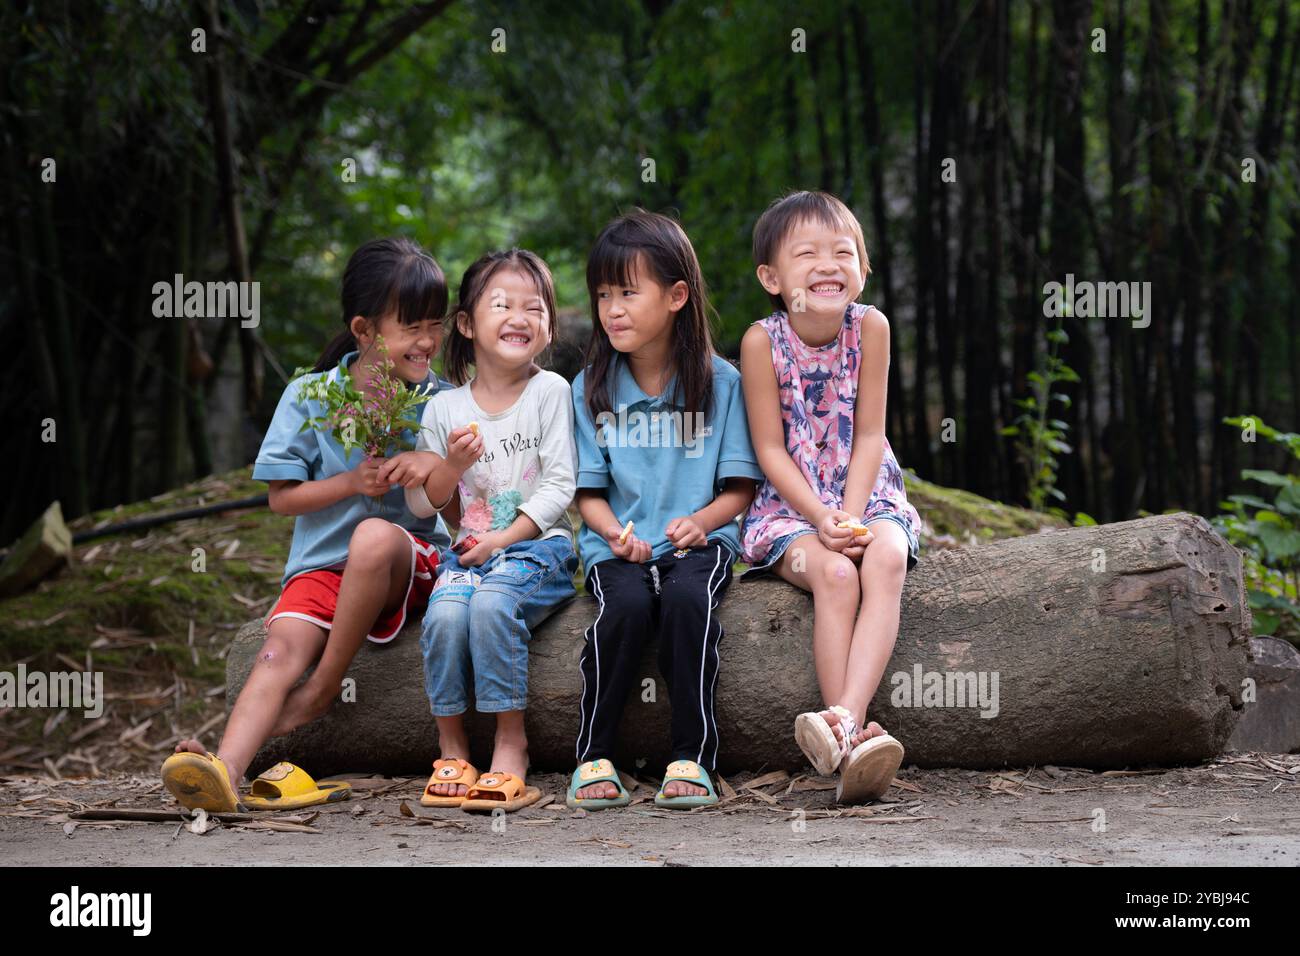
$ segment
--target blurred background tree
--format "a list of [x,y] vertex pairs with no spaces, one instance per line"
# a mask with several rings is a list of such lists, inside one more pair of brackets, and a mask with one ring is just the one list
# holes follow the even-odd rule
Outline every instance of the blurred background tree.
[[[750,262],[749,231],[765,204],[790,188],[827,188],[849,201],[863,223],[874,271],[863,298],[884,309],[893,326],[888,433],[901,462],[925,478],[1015,503],[1030,497],[1011,426],[1048,351],[1043,285],[1049,281],[1152,282],[1149,328],[1118,318],[1067,317],[1060,360],[1076,374],[1057,410],[1072,451],[1059,457],[1055,482],[1065,509],[1109,521],[1177,507],[1212,515],[1246,469],[1286,471],[1294,462],[1272,442],[1245,443],[1223,418],[1248,413],[1288,429],[1300,420],[1300,203],[1295,145],[1300,113],[1300,11],[1296,4],[1219,0],[928,0],[808,5],[754,2],[390,2],[375,0],[77,2],[14,2],[0,10],[4,173],[0,193],[0,317],[14,370],[2,382],[4,460],[14,462],[0,536],[9,541],[56,496],[68,515],[158,493],[182,481],[249,462],[290,369],[311,362],[339,323],[336,284],[350,250],[374,235],[407,233],[433,251],[452,281],[482,251],[514,243],[534,249],[554,267],[570,333],[555,362],[571,375],[589,323],[582,266],[602,223],[634,203],[678,215],[696,245],[720,316],[719,345],[732,356],[743,330],[767,311]],[[235,319],[157,319],[151,288],[178,273],[197,281],[249,277],[261,283],[261,325],[245,331]],[[43,420],[54,419],[58,441],[42,441]]]

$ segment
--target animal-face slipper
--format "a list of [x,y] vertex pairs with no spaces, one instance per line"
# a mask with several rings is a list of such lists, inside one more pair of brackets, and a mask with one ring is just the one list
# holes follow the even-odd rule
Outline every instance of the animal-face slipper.
[[349,799],[352,786],[345,781],[323,781],[318,784],[309,774],[291,763],[281,761],[254,779],[249,795],[244,802],[250,810],[271,810],[294,809]]
[[[690,809],[695,807],[717,805],[718,799],[709,775],[698,763],[688,760],[678,760],[669,764],[663,781],[654,801],[656,806],[673,809]],[[706,789],[707,793],[702,795],[682,796],[669,796],[664,792],[667,785],[675,780],[700,786]]]
[[536,787],[526,785],[525,781],[512,773],[492,771],[479,777],[477,782],[470,787],[461,805],[461,809],[470,812],[491,812],[499,808],[507,812],[512,812],[534,803],[541,798],[541,791]]
[[466,798],[465,796],[441,795],[433,793],[432,788],[436,785],[463,785],[469,787],[475,784],[480,778],[479,772],[465,760],[458,758],[441,758],[433,762],[433,772],[420,800],[421,805],[428,807],[460,807]]
[[[599,759],[581,764],[573,773],[566,797],[566,805],[572,809],[595,810],[627,806],[632,799],[624,786],[618,773],[611,761],[606,759]],[[591,785],[604,782],[612,783],[617,789],[618,795],[612,798],[581,798],[577,796],[577,791]]]

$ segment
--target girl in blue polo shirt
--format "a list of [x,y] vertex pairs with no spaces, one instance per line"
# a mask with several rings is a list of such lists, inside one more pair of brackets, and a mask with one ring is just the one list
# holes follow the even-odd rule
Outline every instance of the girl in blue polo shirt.
[[567,801],[570,806],[596,809],[630,802],[612,762],[617,729],[647,638],[660,637],[659,665],[671,698],[671,758],[655,804],[683,808],[718,802],[712,782],[719,742],[714,707],[722,631],[716,612],[740,549],[735,518],[749,506],[762,475],[751,445],[738,371],[713,351],[705,286],[694,250],[680,225],[665,216],[638,210],[609,223],[597,240],[586,267],[594,327],[585,369],[572,383],[578,456],[577,505],[584,522],[578,543],[590,592],[597,600],[597,617],[588,630],[580,664],[584,682],[574,772]]
[[[183,740],[162,767],[163,782],[184,807],[231,811],[239,804],[237,784],[266,738],[281,735],[325,713],[339,693],[345,671],[363,641],[387,642],[397,635],[409,613],[419,616],[432,588],[439,550],[451,544],[445,525],[436,515],[420,519],[407,508],[403,488],[422,486],[433,466],[430,457],[410,451],[381,461],[365,459],[359,449],[348,454],[328,433],[303,426],[308,419],[326,414],[316,401],[298,398],[305,377],[291,382],[283,393],[254,465],[253,477],[268,482],[271,511],[297,516],[280,598],[267,617],[267,638],[231,713],[217,754],[208,753],[198,740]],[[369,241],[350,257],[342,281],[343,331],[326,347],[313,373],[334,378],[350,374],[359,390],[369,393],[371,372],[380,355],[375,342],[381,334],[395,374],[411,384],[447,387],[430,372],[430,360],[441,344],[441,321],[447,306],[447,288],[442,271],[430,255],[408,238]],[[279,764],[255,783],[254,794],[307,790],[296,803],[324,801],[331,795],[293,765]],[[314,661],[317,669],[300,686],[294,686]]]

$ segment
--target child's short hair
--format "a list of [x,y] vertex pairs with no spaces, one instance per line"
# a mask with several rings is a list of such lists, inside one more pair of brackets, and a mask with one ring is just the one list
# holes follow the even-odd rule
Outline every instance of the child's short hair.
[[[774,200],[758,219],[753,229],[752,246],[755,266],[772,263],[779,247],[797,223],[809,219],[833,228],[843,228],[853,236],[862,265],[864,278],[870,275],[871,271],[862,228],[854,213],[837,197],[823,191],[796,191]],[[780,295],[768,293],[775,308],[786,309],[786,304]]]

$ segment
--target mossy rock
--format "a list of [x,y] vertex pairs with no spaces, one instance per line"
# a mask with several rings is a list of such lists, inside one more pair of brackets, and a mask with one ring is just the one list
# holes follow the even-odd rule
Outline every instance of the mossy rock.
[[1061,518],[997,502],[967,491],[938,485],[918,478],[909,472],[904,472],[904,480],[908,498],[921,515],[925,528],[922,538],[923,549],[927,544],[942,544],[949,547],[980,543],[1034,533],[1049,528],[1067,527],[1068,523]]

